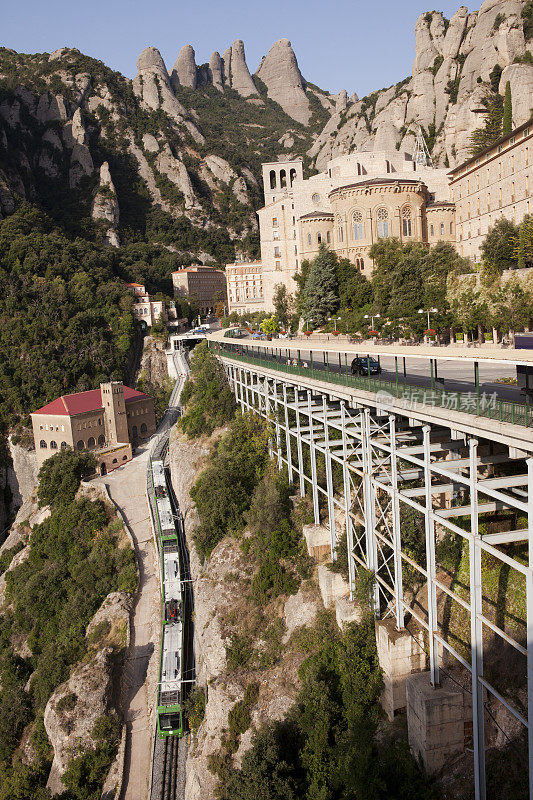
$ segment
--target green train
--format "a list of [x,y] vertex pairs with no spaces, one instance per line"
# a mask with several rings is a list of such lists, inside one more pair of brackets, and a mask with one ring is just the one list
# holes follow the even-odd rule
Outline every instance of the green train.
[[169,497],[163,460],[154,460],[150,462],[153,500],[152,512],[155,519],[156,535],[161,567],[161,581],[163,604],[163,611],[159,677],[157,693],[157,733],[160,738],[183,735],[182,695],[183,681],[183,586],[182,582],[178,534]]

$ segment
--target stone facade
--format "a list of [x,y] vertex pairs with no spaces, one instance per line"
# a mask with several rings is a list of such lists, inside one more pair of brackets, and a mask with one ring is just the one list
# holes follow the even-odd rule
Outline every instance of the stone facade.
[[153,399],[149,396],[125,386],[120,382],[110,382],[102,385],[98,389],[60,397],[31,414],[35,448],[38,465],[59,450],[68,448],[94,451],[100,470],[106,472],[131,459],[132,453],[131,445],[147,440],[154,434],[156,429]]
[[226,277],[224,271],[211,267],[200,265],[195,265],[171,273],[175,296],[187,299],[197,304],[201,313],[213,313],[218,302],[226,303]]
[[230,264],[226,265],[227,295],[228,299],[229,313],[236,312],[242,314],[251,313],[264,310],[263,295],[262,264],[259,260],[255,262]]
[[126,285],[133,293],[135,297],[133,312],[135,319],[143,324],[147,327],[151,327],[155,323],[162,320],[165,321],[167,317],[166,312],[165,305],[162,300],[154,301],[146,290],[144,285],[136,283],[127,283]]
[[449,173],[451,189],[456,208],[457,246],[459,253],[476,261],[480,260],[480,247],[489,229],[502,215],[517,225],[527,215],[533,212],[532,184],[533,146],[533,119],[508,134],[479,155],[461,164]]
[[293,277],[304,259],[314,258],[323,242],[341,257],[348,258],[366,277],[371,275],[373,264],[368,255],[369,249],[378,238],[395,236],[404,241],[420,241],[429,245],[441,240],[455,243],[454,207],[450,195],[446,170],[415,163],[410,154],[393,151],[357,152],[332,159],[323,172],[304,180],[302,160],[263,164],[265,207],[259,210],[264,307],[265,312],[273,309],[273,296],[277,284],[284,284],[292,295],[298,289]]

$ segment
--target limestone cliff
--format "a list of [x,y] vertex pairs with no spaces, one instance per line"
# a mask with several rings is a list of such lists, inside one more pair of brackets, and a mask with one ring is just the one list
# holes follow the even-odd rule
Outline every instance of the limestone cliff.
[[533,65],[525,52],[531,49],[530,27],[522,15],[526,8],[525,0],[485,0],[480,9],[471,13],[462,5],[449,21],[438,11],[421,14],[415,25],[415,57],[411,76],[388,89],[376,91],[345,109],[339,106],[309,152],[319,170],[323,168],[329,158],[356,150],[369,149],[398,149],[412,151],[418,125],[422,127],[432,147],[432,157],[437,164],[454,166],[468,157],[472,132],[482,124],[479,112],[481,101],[495,89],[504,94],[506,82],[510,81],[513,104],[513,123],[516,127],[529,119],[532,105]]
[[[228,724],[228,713],[235,703],[243,698],[246,687],[253,681],[259,684],[258,700],[252,712],[252,727],[242,735],[239,748],[234,757],[234,764],[240,765],[242,757],[250,745],[253,729],[270,720],[282,720],[294,701],[299,686],[298,669],[304,656],[291,645],[291,636],[296,629],[313,623],[320,604],[319,594],[313,584],[302,586],[297,595],[291,596],[284,602],[281,598],[269,612],[269,621],[276,617],[284,629],[283,646],[278,660],[270,668],[233,670],[228,665],[226,647],[232,634],[244,620],[249,620],[257,610],[246,600],[248,586],[255,566],[243,554],[238,542],[228,537],[217,545],[206,564],[202,566],[195,551],[192,536],[199,522],[197,512],[189,492],[199,474],[206,466],[210,449],[223,431],[218,431],[207,441],[189,441],[174,428],[170,442],[170,458],[172,482],[184,519],[191,560],[191,568],[194,584],[195,647],[197,684],[205,688],[207,696],[204,720],[188,751],[185,800],[215,800],[217,778],[209,769],[209,757],[220,750],[223,732]],[[255,644],[259,651],[264,645],[259,632]]]
[[100,166],[99,185],[94,198],[92,206],[92,217],[94,221],[102,220],[105,226],[105,238],[108,243],[115,247],[119,247],[119,238],[117,233],[117,229],[119,222],[119,208],[116,190],[110,174],[109,165],[107,161]]
[[273,45],[268,54],[262,61],[256,73],[257,77],[261,79],[267,87],[269,97],[279,103],[287,114],[304,125],[308,124],[311,114],[310,103],[305,91],[305,84],[300,72],[295,54],[288,39],[281,39]]

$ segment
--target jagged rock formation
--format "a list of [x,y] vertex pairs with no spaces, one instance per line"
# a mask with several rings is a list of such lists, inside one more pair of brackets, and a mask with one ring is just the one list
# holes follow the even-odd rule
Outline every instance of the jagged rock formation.
[[[257,229],[255,211],[261,204],[260,161],[309,155],[313,166],[323,170],[329,157],[363,149],[413,149],[417,127],[422,125],[436,164],[453,166],[468,156],[472,131],[484,122],[479,112],[481,102],[496,89],[502,94],[508,80],[511,86],[515,126],[530,117],[533,67],[525,53],[533,48],[524,36],[523,0],[486,0],[476,13],[461,7],[448,22],[439,11],[422,14],[415,25],[415,55],[412,77],[361,99],[343,90],[333,96],[304,81],[288,39],[276,42],[257,70],[257,87],[247,69],[243,41],[237,40],[222,55],[215,51],[207,64],[197,66],[192,46],[182,47],[170,76],[158,49],[149,46],[139,55],[137,76],[131,82],[75,50],[63,47],[50,55],[24,56],[8,50],[0,51],[0,113],[0,219],[13,212],[20,198],[36,203],[71,194],[64,204],[108,223],[108,241],[119,244],[113,230],[138,224],[141,238],[152,236],[142,222],[152,208],[197,229],[183,245],[170,234],[173,224],[165,224],[166,243],[173,252],[188,252],[197,256],[210,251],[211,231],[217,229],[230,245]],[[105,158],[111,165],[117,204],[102,201],[104,192],[94,190]],[[222,133],[217,108],[218,96],[231,88],[225,99],[225,117]],[[266,115],[261,94],[265,85],[269,97],[281,107],[270,105]],[[240,205],[236,212],[228,188]],[[312,141],[319,125],[323,131]],[[137,195],[132,209],[132,188]]]
[[108,162],[104,162],[100,168],[100,176],[99,185],[95,195],[92,207],[92,217],[94,221],[102,220],[108,224],[105,235],[106,241],[112,246],[117,248],[120,244],[117,230],[119,222],[119,208],[116,190],[111,177]]
[[411,77],[388,89],[376,92],[349,107],[344,119],[337,109],[309,152],[321,170],[329,158],[359,149],[412,149],[417,128],[421,124],[427,136],[434,139],[432,157],[437,163],[455,165],[468,157],[472,132],[482,124],[478,111],[483,98],[491,93],[495,68],[502,70],[499,92],[503,93],[506,81],[510,81],[513,101],[513,125],[518,126],[531,116],[531,88],[533,84],[533,64],[517,63],[531,46],[524,37],[524,21],[521,15],[525,5],[524,0],[486,0],[478,11],[470,13],[463,5],[448,22],[439,11],[428,12],[419,17],[415,26],[415,58]]
[[171,74],[171,83],[174,88],[179,85],[185,86],[194,89],[197,87],[197,68],[195,60],[195,51],[191,45],[185,45],[180,51]]
[[245,98],[259,95],[247,66],[245,56],[244,43],[240,40],[236,40],[224,53],[222,57],[223,67],[223,75],[225,84],[232,88]]
[[223,92],[223,65],[221,57],[219,53],[215,50],[210,58],[208,70],[208,74],[209,80],[216,89]]
[[97,719],[114,711],[113,702],[119,687],[114,685],[113,652],[127,644],[131,597],[125,593],[116,592],[108,596],[89,624],[86,635],[91,648],[89,658],[75,667],[69,679],[57,688],[48,701],[44,715],[44,725],[54,751],[54,756],[47,784],[53,795],[66,790],[61,779],[71,758],[91,746],[91,733]]
[[262,61],[256,73],[257,77],[261,79],[267,87],[269,97],[280,104],[287,114],[302,124],[307,125],[311,115],[309,100],[305,92],[305,83],[300,72],[295,54],[288,39],[281,39],[272,46],[268,54]]

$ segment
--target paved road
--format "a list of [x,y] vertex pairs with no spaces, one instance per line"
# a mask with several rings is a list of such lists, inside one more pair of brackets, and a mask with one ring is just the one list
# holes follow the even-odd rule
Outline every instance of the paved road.
[[[516,367],[504,364],[494,364],[484,362],[479,368],[480,392],[490,394],[497,393],[498,398],[524,403],[524,396],[517,387],[495,383],[496,378],[516,377]],[[438,370],[438,378],[444,378],[444,383],[435,384],[449,391],[470,392],[475,390],[472,364],[454,361],[439,361]],[[416,360],[410,359],[406,361],[406,378],[403,373],[403,358],[398,356],[398,368],[399,382],[430,388],[431,383],[429,363],[424,360]],[[381,377],[385,380],[396,381],[395,360],[393,356],[381,356],[380,361],[383,370]],[[331,352],[329,356],[329,369],[336,372],[345,371],[345,361],[344,354],[340,354],[341,364],[339,368],[339,356]],[[313,367],[321,369],[326,368],[323,362],[323,354],[313,351]],[[310,350],[299,349],[300,357],[310,365]],[[297,358],[298,350],[291,346],[290,358]],[[285,363],[287,357],[283,349],[282,363]],[[350,365],[353,353],[348,355],[348,366]],[[358,356],[363,357],[367,354],[362,349]],[[280,342],[276,342],[276,346],[280,347]]]
[[145,494],[148,447],[133,460],[106,476],[104,480],[113,501],[118,505],[124,516],[133,538],[140,571],[140,585],[132,615],[131,640],[124,671],[125,691],[125,717],[127,733],[123,789],[120,800],[146,800],[149,796],[149,785],[151,774],[153,722],[152,712],[155,700],[158,675],[158,645],[160,634],[160,619],[161,597],[148,507]]

